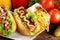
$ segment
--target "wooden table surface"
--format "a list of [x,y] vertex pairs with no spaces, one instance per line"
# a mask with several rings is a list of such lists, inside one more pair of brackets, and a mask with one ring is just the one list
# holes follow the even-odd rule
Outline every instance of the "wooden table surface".
[[40,34],[33,40],[60,40],[60,37],[54,37],[53,35],[46,32],[44,32]]

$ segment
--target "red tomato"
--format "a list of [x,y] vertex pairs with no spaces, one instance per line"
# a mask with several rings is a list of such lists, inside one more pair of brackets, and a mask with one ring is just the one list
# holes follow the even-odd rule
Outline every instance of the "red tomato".
[[40,0],[41,5],[47,10],[54,8],[54,0]]
[[53,10],[49,10],[48,12],[50,15],[50,22],[54,24],[58,24],[60,21],[60,11],[57,9],[51,9]]

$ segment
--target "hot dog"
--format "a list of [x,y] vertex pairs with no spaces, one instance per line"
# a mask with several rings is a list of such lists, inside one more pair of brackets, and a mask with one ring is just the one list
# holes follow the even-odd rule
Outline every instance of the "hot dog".
[[44,31],[45,30],[47,30],[48,32],[49,28],[49,17],[47,13],[48,12],[45,12],[42,8],[38,6],[38,7],[35,8],[34,13],[33,11],[32,13],[33,7],[32,10],[28,9],[23,8],[25,7],[20,7],[14,10],[14,11],[13,15],[16,21],[18,27],[17,30],[18,32],[24,35],[31,36],[32,36],[40,32],[40,33]]
[[0,34],[2,34],[4,36],[8,37],[9,36],[16,31],[16,23],[12,15],[12,13],[9,9],[8,11],[8,8],[4,8],[0,7]]

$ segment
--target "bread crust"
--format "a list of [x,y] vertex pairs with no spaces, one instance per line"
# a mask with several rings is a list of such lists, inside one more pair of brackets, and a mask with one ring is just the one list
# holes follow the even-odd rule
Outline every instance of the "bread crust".
[[[16,21],[17,25],[17,31],[22,34],[24,35],[28,35],[27,36],[31,35],[27,28],[25,28],[25,25],[24,25],[19,17],[17,19],[16,15],[13,14],[14,17]],[[18,14],[17,13],[17,15],[18,15]]]
[[11,32],[12,33],[14,33],[16,30],[16,23],[14,18],[12,14],[10,13],[8,13],[10,16],[12,23],[13,28]]

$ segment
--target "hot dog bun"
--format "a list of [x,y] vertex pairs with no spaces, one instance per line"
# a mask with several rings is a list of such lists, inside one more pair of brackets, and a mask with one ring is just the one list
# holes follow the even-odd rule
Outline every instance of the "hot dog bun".
[[[8,37],[9,36],[16,31],[16,23],[13,16],[12,16],[12,12],[10,10],[3,8],[1,6],[0,11],[2,12],[0,14],[1,16],[0,16],[0,19],[2,19],[2,22],[0,22],[0,26],[1,28],[0,28],[0,34],[2,34],[4,36]],[[8,26],[8,25],[10,25]],[[1,10],[2,10],[2,11]],[[0,20],[1,21],[1,20]]]
[[[26,9],[28,13],[28,10],[31,10],[30,14],[32,12],[32,15],[33,15],[32,17],[34,16],[34,17],[36,17],[36,21],[34,21],[35,28],[34,31],[29,30],[29,28],[27,28],[26,24],[21,19],[18,13],[18,9],[24,8],[23,7],[21,7],[14,10],[14,14],[13,15],[14,15],[14,17],[18,26],[17,30],[20,33],[24,35],[29,35],[30,36],[36,35],[37,33],[41,33],[46,30],[49,31],[49,21],[51,21],[49,20],[49,14],[40,6],[40,4],[36,4],[32,6],[32,8],[31,7],[27,9]],[[38,7],[37,5],[39,5]],[[29,15],[30,16],[31,14]],[[33,14],[35,14],[33,15]],[[41,15],[43,15],[41,16]],[[27,13],[26,13],[27,14]],[[35,16],[34,16],[35,15]],[[29,17],[28,18],[29,18]],[[32,19],[33,19],[33,18]]]

